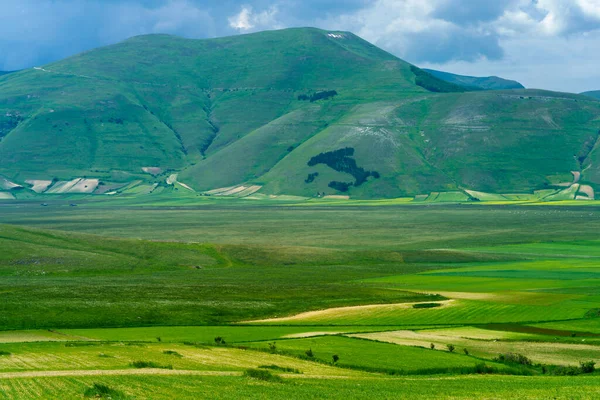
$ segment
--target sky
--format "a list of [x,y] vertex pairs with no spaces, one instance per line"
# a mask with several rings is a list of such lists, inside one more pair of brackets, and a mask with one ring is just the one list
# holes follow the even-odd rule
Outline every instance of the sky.
[[209,38],[291,27],[313,26],[325,29],[350,31],[403,59],[417,65],[460,74],[482,76],[495,75],[520,81],[527,87],[573,92],[600,90],[600,0],[119,0],[0,0],[0,70],[13,70],[42,65],[92,48],[115,43],[136,35],[155,33],[168,33],[190,38]]

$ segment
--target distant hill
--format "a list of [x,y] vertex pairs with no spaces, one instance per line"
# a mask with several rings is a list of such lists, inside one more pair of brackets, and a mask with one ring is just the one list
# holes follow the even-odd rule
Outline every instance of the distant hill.
[[524,89],[524,86],[517,81],[509,80],[494,76],[488,77],[476,77],[459,75],[430,69],[422,69],[436,77],[447,82],[473,89],[484,90],[494,90],[517,89]]
[[505,193],[537,190],[572,179],[571,171],[582,172],[581,181],[600,187],[600,151],[596,145],[600,128],[600,103],[583,96],[534,90],[474,91],[440,79],[388,53],[350,33],[299,28],[196,41],[167,35],[140,36],[44,66],[15,73],[0,78],[0,176],[10,181],[4,186],[20,185],[51,193],[80,192],[112,193],[122,186],[142,182],[147,185],[144,191],[177,181],[197,191],[234,187],[230,192],[259,190],[263,194],[317,195],[348,195],[358,198],[398,197],[439,191],[468,190]]
[[580,93],[583,95],[591,97],[598,99],[600,99],[600,90],[598,91],[591,91]]

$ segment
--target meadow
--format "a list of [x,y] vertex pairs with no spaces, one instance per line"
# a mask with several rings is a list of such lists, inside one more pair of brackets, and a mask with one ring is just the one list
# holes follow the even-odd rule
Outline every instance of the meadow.
[[101,201],[93,197],[57,196],[42,207],[36,199],[0,203],[0,398],[282,398],[397,398],[399,392],[405,398],[594,398],[600,395],[598,374],[579,364],[600,359],[600,210],[595,203],[509,204],[419,204],[394,201],[355,202],[351,201],[243,200],[195,197],[167,198],[148,196]]

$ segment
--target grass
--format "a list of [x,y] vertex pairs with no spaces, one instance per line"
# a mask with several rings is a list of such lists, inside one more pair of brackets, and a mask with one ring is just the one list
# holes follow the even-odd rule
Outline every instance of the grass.
[[[577,388],[560,376],[544,377],[538,367],[524,368],[492,361],[501,354],[519,353],[559,374],[580,368],[580,361],[599,360],[597,316],[600,245],[596,206],[543,206],[361,205],[295,206],[293,202],[284,203],[201,200],[139,202],[133,199],[109,204],[92,200],[80,201],[76,208],[53,205],[43,208],[25,200],[18,207],[1,205],[0,222],[16,225],[0,225],[0,305],[0,336],[2,396],[17,397],[16,393],[36,393],[38,398],[79,397],[89,388],[102,384],[129,397],[167,398],[177,390],[177,398],[200,398],[219,384],[221,398],[245,397],[344,398],[388,397],[408,389],[413,397],[460,398],[511,396],[585,398],[594,393],[595,376],[576,376]],[[285,318],[262,324],[241,322],[274,317]],[[533,376],[511,377],[502,374],[529,374]],[[223,338],[226,344],[216,345],[215,337]]]

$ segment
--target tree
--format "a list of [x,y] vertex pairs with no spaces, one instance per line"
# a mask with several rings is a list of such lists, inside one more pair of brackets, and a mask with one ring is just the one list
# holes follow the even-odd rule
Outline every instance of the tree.
[[332,356],[333,363],[336,364],[338,361],[339,360],[339,356],[335,354],[335,355]]
[[448,343],[447,348],[449,352],[454,352],[455,348],[455,346],[451,344],[449,344]]
[[435,349],[435,344],[431,343],[430,344],[430,349],[433,350]]

